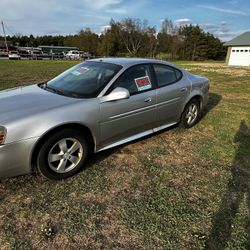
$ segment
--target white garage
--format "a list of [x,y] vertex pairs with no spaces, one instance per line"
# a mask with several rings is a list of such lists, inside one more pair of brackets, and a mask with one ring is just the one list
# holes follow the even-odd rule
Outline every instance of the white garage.
[[241,35],[235,38],[230,41],[225,43],[225,46],[228,46],[227,58],[226,61],[227,65],[234,66],[250,66],[250,32],[246,32]]

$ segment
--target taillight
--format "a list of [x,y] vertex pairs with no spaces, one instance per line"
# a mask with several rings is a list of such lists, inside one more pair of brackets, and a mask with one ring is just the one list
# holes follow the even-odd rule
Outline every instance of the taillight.
[[1,131],[0,134],[0,144],[3,144],[5,136]]
[[6,129],[4,127],[0,126],[0,145],[4,143],[6,136]]

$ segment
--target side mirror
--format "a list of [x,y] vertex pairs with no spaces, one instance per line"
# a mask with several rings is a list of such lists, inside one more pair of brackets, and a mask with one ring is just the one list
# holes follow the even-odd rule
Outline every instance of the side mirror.
[[128,90],[124,88],[120,87],[118,87],[114,89],[111,93],[106,96],[101,97],[100,99],[100,103],[102,103],[114,101],[118,100],[127,99],[130,97],[130,94]]

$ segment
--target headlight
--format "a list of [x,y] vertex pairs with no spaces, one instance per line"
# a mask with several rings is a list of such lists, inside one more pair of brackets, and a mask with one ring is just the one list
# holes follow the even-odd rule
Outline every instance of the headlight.
[[0,127],[0,146],[2,143],[3,145],[6,137],[7,131],[5,127],[1,126]]

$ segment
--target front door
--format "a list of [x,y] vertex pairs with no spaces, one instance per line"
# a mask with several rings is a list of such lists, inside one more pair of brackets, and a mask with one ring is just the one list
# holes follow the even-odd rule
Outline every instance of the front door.
[[100,146],[104,147],[119,141],[146,131],[153,128],[155,120],[156,91],[152,82],[149,65],[137,65],[125,71],[110,88],[107,92],[108,94],[117,87],[127,88],[130,93],[130,97],[127,99],[102,103],[100,105],[100,135],[101,137]]

